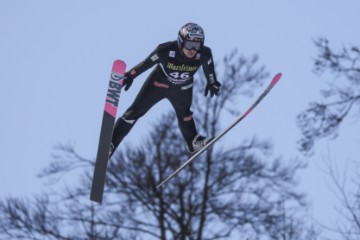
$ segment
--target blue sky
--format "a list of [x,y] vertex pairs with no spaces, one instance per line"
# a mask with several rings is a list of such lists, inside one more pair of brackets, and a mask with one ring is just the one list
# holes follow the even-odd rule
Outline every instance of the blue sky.
[[[216,63],[220,62],[224,55],[236,48],[247,57],[257,53],[260,57],[260,63],[265,65],[272,75],[282,71],[283,78],[266,99],[238,126],[224,138],[224,142],[239,136],[250,137],[254,135],[274,142],[276,154],[280,154],[286,159],[303,157],[297,150],[296,141],[301,137],[295,122],[296,115],[307,106],[309,101],[320,99],[319,90],[325,87],[326,76],[319,77],[312,73],[313,59],[317,53],[312,40],[326,36],[335,49],[359,43],[360,37],[358,30],[360,2],[353,0],[340,1],[334,0],[319,0],[287,1],[283,0],[225,1],[185,0],[176,2],[166,1],[117,1],[113,0],[99,1],[52,1],[38,0],[30,1],[2,0],[0,4],[0,107],[1,111],[0,138],[0,197],[9,195],[28,196],[48,190],[43,182],[35,176],[51,161],[52,148],[58,143],[74,143],[77,151],[85,157],[94,158],[96,151],[107,83],[113,60],[119,58],[125,60],[130,68],[146,57],[159,43],[176,39],[178,28],[187,22],[196,22],[204,28],[206,36],[206,45],[211,46]],[[336,200],[328,186],[329,182],[327,175],[319,169],[323,162],[323,157],[329,153],[341,168],[344,162],[355,160],[359,155],[359,127],[355,117],[351,117],[340,130],[340,137],[334,141],[326,139],[316,145],[316,154],[309,159],[309,167],[299,175],[300,189],[306,192],[312,204],[312,215],[321,222],[328,224],[336,215],[333,208]],[[139,121],[122,146],[128,146],[141,140],[148,131],[144,131],[163,109],[172,109],[168,103],[161,102]],[[138,77],[130,90],[121,95],[119,115],[128,107],[136,95],[148,73]],[[239,96],[238,110],[245,111],[254,99]],[[224,127],[235,119],[226,119],[221,123]]]

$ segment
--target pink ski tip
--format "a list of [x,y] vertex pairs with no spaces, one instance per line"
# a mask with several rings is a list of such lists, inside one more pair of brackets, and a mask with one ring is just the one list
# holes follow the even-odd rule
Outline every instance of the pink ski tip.
[[282,76],[282,73],[279,73],[277,74],[273,77],[272,84],[274,84],[278,82]]
[[126,63],[124,61],[120,60],[115,60],[113,64],[112,71],[112,72],[119,73],[123,75],[125,72],[126,67]]

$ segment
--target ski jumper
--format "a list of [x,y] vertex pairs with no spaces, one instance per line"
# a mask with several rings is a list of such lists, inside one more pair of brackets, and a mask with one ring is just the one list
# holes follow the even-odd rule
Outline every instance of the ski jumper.
[[112,140],[115,149],[129,132],[139,118],[143,116],[149,109],[162,99],[168,99],[175,110],[180,130],[188,147],[190,147],[194,138],[197,134],[197,132],[193,118],[191,108],[193,92],[193,76],[201,66],[202,67],[208,84],[217,81],[212,56],[211,49],[205,46],[192,58],[187,58],[179,48],[176,41],[161,44],[143,61],[127,72],[134,78],[138,76],[155,65],[156,66],[144,83],[140,91],[132,104],[127,110],[122,117],[117,120],[114,130]]

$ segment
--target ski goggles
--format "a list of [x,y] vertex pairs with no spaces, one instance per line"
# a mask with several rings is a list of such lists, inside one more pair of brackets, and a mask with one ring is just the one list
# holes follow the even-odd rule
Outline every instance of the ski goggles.
[[197,51],[199,51],[201,48],[202,43],[200,42],[189,41],[185,41],[183,47],[187,49],[188,50],[193,50],[193,49]]

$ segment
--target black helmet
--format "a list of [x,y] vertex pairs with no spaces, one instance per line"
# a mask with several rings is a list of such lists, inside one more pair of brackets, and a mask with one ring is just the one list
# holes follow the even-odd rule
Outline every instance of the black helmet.
[[203,29],[197,24],[193,23],[188,23],[186,24],[180,28],[178,35],[178,40],[177,38],[178,45],[180,49],[184,48],[189,49],[189,50],[194,49],[197,51],[201,49],[204,43],[204,38],[205,38]]

